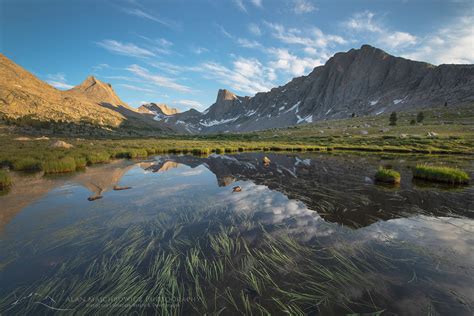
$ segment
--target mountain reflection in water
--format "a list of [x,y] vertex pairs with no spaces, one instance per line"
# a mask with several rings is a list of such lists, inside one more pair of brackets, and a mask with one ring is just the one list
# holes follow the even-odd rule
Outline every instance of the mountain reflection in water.
[[[79,313],[150,313],[195,314],[224,312],[230,314],[269,312],[275,314],[300,311],[309,314],[334,314],[379,312],[384,310],[390,314],[416,315],[430,313],[471,315],[473,307],[474,257],[473,185],[455,188],[421,186],[412,182],[409,167],[421,162],[418,158],[382,159],[378,156],[363,156],[315,154],[288,155],[282,154],[245,153],[236,155],[186,156],[159,156],[147,162],[117,161],[111,164],[89,168],[83,173],[58,177],[18,176],[10,193],[0,198],[0,314],[53,313],[55,308],[73,310]],[[73,297],[132,297],[135,302],[163,296],[170,298],[195,297],[191,303],[142,307],[96,306],[66,299]],[[371,178],[379,165],[389,164],[402,173],[402,184],[398,187],[377,186]],[[91,194],[102,194],[105,198],[92,202],[86,201]],[[460,164],[472,174],[472,161],[462,160]],[[115,185],[131,186],[132,190],[112,191]],[[264,167],[262,160],[266,154],[272,162]],[[232,192],[232,186],[242,187],[241,192]],[[29,297],[27,293],[36,293],[38,297]]]

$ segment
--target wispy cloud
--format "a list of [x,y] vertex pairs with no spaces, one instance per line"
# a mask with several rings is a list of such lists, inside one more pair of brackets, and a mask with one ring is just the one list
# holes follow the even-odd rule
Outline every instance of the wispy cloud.
[[189,108],[193,108],[197,110],[201,111],[205,109],[205,106],[199,102],[194,100],[189,100],[183,99],[185,100],[176,100],[172,102],[174,105],[183,106]]
[[405,48],[414,45],[418,43],[418,39],[415,35],[405,32],[393,30],[387,27],[380,21],[376,19],[376,14],[367,10],[365,11],[356,13],[351,16],[348,20],[343,22],[343,26],[352,33],[356,32],[359,33],[374,34],[375,36],[373,40],[377,45],[394,50]]
[[137,58],[152,57],[156,54],[147,49],[138,46],[132,43],[124,43],[114,40],[107,39],[97,42],[97,45],[113,53]]
[[205,48],[206,47],[197,46],[193,46],[192,48],[191,46],[191,51],[194,53],[199,55],[204,53],[209,52],[209,49]]
[[274,56],[274,60],[270,62],[270,67],[276,70],[281,70],[286,72],[294,76],[299,76],[307,74],[311,70],[315,67],[322,64],[322,60],[317,58],[305,57],[299,57],[295,55],[290,53],[287,49],[278,48],[274,48],[269,50],[272,55]]
[[244,38],[238,38],[237,41],[238,45],[242,47],[249,48],[263,48],[263,45],[257,41]]
[[220,31],[223,35],[229,38],[233,38],[233,37],[223,26],[219,24],[215,24],[216,26]]
[[273,85],[271,81],[275,79],[273,70],[266,67],[259,61],[254,58],[248,58],[238,57],[232,63],[233,67],[229,68],[218,63],[214,62],[210,62],[204,63],[199,66],[199,71],[204,74],[205,77],[212,80],[216,80],[236,91],[253,94],[258,92],[270,90]]
[[47,78],[46,82],[54,87],[58,89],[67,90],[73,88],[73,85],[68,84],[64,73],[58,73],[54,74],[49,74],[46,76]]
[[457,20],[422,39],[420,45],[412,51],[404,52],[403,56],[411,59],[427,61],[436,64],[440,64],[447,63],[470,64],[474,63],[474,33],[472,27],[474,24],[474,16],[466,16],[455,19]]
[[138,86],[127,84],[117,84],[120,86],[130,90],[142,92],[154,93],[157,92],[153,90],[148,88],[145,88]]
[[156,16],[146,12],[139,8],[123,8],[122,11],[130,15],[156,22],[161,24],[167,27],[172,28],[176,27],[176,24],[165,20]]
[[177,83],[171,78],[153,74],[149,72],[149,70],[138,65],[134,64],[127,68],[127,70],[139,77],[155,85],[162,87],[169,88],[176,91],[190,93],[188,92],[193,92],[191,88]]
[[257,24],[253,23],[251,23],[248,25],[248,29],[250,33],[256,36],[261,36],[262,34],[262,32],[260,28]]
[[244,12],[247,12],[247,10],[243,2],[243,0],[233,0],[234,4],[236,5],[238,9]]
[[294,12],[297,14],[301,14],[313,12],[313,11],[317,10],[317,9],[310,0],[294,0],[294,4],[293,11]]
[[365,31],[378,33],[382,33],[383,31],[382,27],[379,22],[375,22],[375,14],[367,10],[366,11],[355,13],[346,21],[342,23],[345,27],[354,31]]
[[287,28],[280,24],[265,22],[265,24],[272,32],[272,36],[279,40],[283,43],[287,44],[300,45],[306,47],[317,49],[325,49],[333,46],[337,44],[345,44],[348,42],[344,38],[338,35],[328,34],[322,32],[319,28],[315,27],[310,28],[303,31],[299,29],[293,28]]
[[96,65],[92,67],[92,70],[95,71],[100,71],[104,69],[110,68],[110,65],[106,64],[107,63],[102,63],[97,65]]

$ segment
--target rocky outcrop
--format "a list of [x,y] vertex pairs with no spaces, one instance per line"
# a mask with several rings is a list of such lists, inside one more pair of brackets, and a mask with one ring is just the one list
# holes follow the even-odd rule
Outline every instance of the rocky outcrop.
[[215,132],[234,132],[260,130],[314,122],[319,120],[348,118],[353,115],[379,115],[387,112],[429,107],[442,105],[446,102],[451,105],[474,102],[474,65],[443,65],[437,66],[393,56],[379,49],[364,44],[360,49],[351,49],[350,51],[336,54],[323,66],[316,67],[309,75],[295,78],[285,85],[264,93],[258,93],[253,97],[240,97],[226,90],[219,90],[216,102],[200,115],[186,119],[177,117],[170,123],[185,125],[188,130],[204,133]]

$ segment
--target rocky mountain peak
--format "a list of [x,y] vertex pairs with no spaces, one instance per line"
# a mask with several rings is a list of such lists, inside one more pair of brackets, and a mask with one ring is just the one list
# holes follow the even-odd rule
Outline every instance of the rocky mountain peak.
[[108,103],[115,106],[122,105],[126,105],[116,94],[111,85],[112,84],[102,82],[93,76],[88,76],[82,83],[74,87],[70,91],[73,93],[84,95],[92,100],[99,101],[103,103]]
[[219,103],[223,101],[229,101],[234,100],[238,97],[235,94],[228,90],[224,89],[219,89],[216,100],[216,103]]
[[169,116],[174,115],[180,113],[179,109],[169,107],[167,104],[149,103],[141,105],[138,109],[139,111],[143,113],[149,113],[157,115],[159,114]]

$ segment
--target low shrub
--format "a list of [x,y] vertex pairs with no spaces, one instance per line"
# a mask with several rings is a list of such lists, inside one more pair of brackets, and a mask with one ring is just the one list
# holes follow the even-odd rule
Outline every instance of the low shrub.
[[400,173],[394,170],[381,167],[380,167],[376,173],[375,176],[375,180],[378,182],[388,183],[392,184],[396,184],[400,183],[401,177],[400,178]]
[[457,168],[438,166],[421,165],[417,165],[413,170],[413,174],[414,178],[423,180],[439,182],[455,184],[465,184],[469,183],[470,178],[467,173]]
[[45,174],[64,173],[68,172],[72,172],[76,170],[76,162],[74,158],[70,157],[64,157],[64,158],[52,160],[45,161],[43,164],[43,169],[45,173]]
[[0,190],[3,190],[7,189],[11,186],[12,182],[11,178],[8,172],[4,170],[0,170]]

